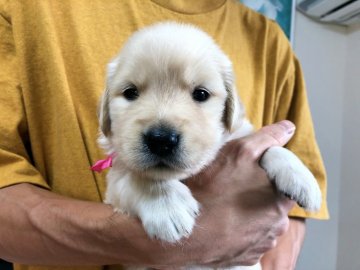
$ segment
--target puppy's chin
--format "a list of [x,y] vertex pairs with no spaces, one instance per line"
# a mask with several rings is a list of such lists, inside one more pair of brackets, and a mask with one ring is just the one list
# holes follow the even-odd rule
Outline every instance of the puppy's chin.
[[214,159],[211,158],[207,160],[200,160],[193,164],[178,163],[164,162],[160,162],[144,165],[144,167],[139,166],[140,163],[137,164],[137,168],[132,167],[132,172],[140,176],[144,177],[148,179],[157,180],[173,180],[175,179],[180,180],[184,180],[198,173],[208,164]]
[[169,167],[160,165],[160,166],[151,167],[144,170],[135,172],[135,173],[140,175],[143,177],[153,180],[161,180],[166,181],[164,180],[178,179],[182,180],[190,176],[191,174],[181,170],[177,170],[170,168]]

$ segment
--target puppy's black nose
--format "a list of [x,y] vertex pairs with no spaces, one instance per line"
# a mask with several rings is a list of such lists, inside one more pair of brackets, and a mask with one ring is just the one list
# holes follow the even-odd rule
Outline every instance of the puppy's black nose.
[[175,151],[179,144],[180,137],[178,133],[171,129],[163,127],[154,127],[149,130],[144,136],[144,140],[145,144],[151,152],[156,155],[161,157],[165,157],[171,155]]

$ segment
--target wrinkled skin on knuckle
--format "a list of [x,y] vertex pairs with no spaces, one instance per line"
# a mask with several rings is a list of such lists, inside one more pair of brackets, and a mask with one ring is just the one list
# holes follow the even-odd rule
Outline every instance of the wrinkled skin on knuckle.
[[275,248],[277,245],[277,240],[275,239],[271,241],[270,242],[270,243],[268,247],[269,250]]
[[271,236],[263,241],[256,250],[257,254],[258,252],[260,256],[261,255],[265,253],[276,246],[277,244],[277,237],[275,236]]
[[273,199],[274,199],[272,204],[271,205],[271,210],[270,210],[273,217],[275,223],[279,223],[280,221],[284,222],[288,222],[284,219],[288,219],[288,213],[292,208],[294,206],[294,202],[284,197],[284,195],[277,191],[273,184],[274,195]]
[[278,236],[280,236],[287,232],[287,231],[289,227],[289,219],[287,216],[286,218],[282,218],[284,219],[280,222],[279,223],[275,231],[275,235]]
[[250,250],[240,256],[236,257],[231,263],[232,263],[232,266],[238,265],[245,266],[250,266],[254,265],[259,262],[260,259],[263,254],[253,250]]
[[259,155],[256,145],[250,140],[242,140],[239,142],[239,146],[238,148],[239,150],[238,155],[238,159],[243,160],[249,160],[253,161],[258,159]]

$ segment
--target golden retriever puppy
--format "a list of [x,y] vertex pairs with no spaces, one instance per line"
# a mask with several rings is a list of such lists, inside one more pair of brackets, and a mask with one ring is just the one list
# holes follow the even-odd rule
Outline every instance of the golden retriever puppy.
[[[221,147],[230,140],[250,134],[253,130],[249,121],[245,118],[244,109],[238,99],[231,62],[228,58],[208,35],[194,26],[169,22],[165,22],[146,27],[133,34],[117,56],[109,64],[106,90],[102,98],[99,115],[101,135],[99,139],[100,144],[113,159],[113,164],[107,176],[107,188],[105,202],[112,205],[115,210],[139,217],[148,236],[168,242],[175,242],[190,235],[200,212],[200,205],[194,198],[187,186],[180,181],[197,173],[212,161]],[[288,195],[307,209],[314,210],[319,209],[321,202],[321,193],[316,181],[310,172],[294,154],[282,147],[272,147],[264,155],[260,163],[274,183],[278,190]]]

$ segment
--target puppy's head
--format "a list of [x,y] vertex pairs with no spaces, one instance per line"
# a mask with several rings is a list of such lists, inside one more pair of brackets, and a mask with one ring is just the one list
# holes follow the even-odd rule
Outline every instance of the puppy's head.
[[130,171],[157,179],[183,178],[195,173],[212,160],[225,141],[225,137],[234,130],[241,120],[242,115],[235,88],[231,63],[209,36],[199,29],[189,25],[170,23],[161,23],[143,29],[132,35],[120,53],[108,66],[107,87],[102,99],[100,111],[100,128],[107,142],[108,150],[117,154],[117,160]]

